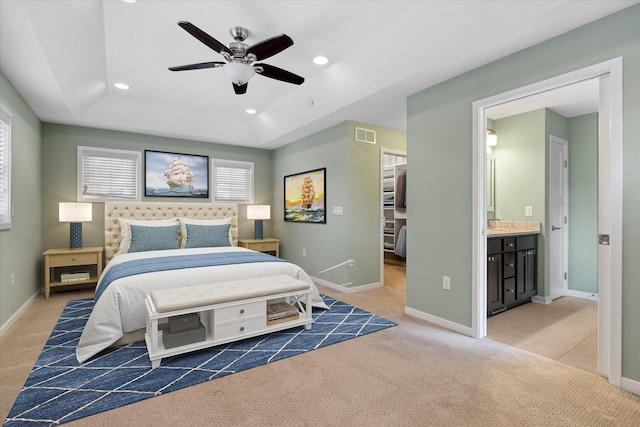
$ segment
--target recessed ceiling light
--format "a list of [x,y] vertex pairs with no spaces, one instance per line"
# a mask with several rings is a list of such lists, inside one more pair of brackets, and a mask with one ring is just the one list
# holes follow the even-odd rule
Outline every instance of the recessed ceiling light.
[[119,89],[126,90],[130,89],[130,88],[127,84],[121,83],[115,83],[114,86]]
[[135,3],[139,0],[122,0],[123,2],[128,3]]
[[245,110],[247,114],[256,114],[257,111],[254,109],[249,109]]
[[328,63],[328,58],[327,58],[323,56],[318,56],[313,59],[313,62],[318,65],[324,65]]

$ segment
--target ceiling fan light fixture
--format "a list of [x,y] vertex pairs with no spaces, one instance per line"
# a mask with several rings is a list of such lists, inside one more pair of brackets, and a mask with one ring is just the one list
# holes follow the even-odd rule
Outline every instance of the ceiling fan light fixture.
[[232,82],[238,85],[242,85],[248,82],[255,74],[254,68],[250,65],[242,63],[234,62],[224,64],[223,69],[226,75],[230,78]]
[[318,65],[324,65],[328,63],[328,58],[323,56],[316,56],[313,60],[314,63]]

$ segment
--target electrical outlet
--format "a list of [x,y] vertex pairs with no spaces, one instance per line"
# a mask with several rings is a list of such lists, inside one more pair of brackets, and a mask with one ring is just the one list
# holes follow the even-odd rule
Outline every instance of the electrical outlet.
[[451,278],[447,276],[443,276],[443,289],[446,290],[451,290]]
[[528,217],[532,217],[533,215],[533,207],[531,206],[525,206],[525,216]]
[[306,257],[306,249],[302,249],[302,256],[305,257]]
[[11,273],[11,287],[13,288],[15,285],[15,273]]

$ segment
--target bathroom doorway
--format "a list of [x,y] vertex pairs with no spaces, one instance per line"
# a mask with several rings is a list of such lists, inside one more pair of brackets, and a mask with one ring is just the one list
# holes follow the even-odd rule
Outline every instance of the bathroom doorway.
[[[475,207],[473,229],[473,294],[474,298],[473,317],[473,327],[474,335],[481,338],[487,335],[486,303],[486,241],[485,172],[486,151],[485,144],[487,109],[513,101],[592,79],[597,78],[599,83],[599,133],[598,180],[599,184],[598,205],[598,233],[603,237],[598,248],[598,281],[599,299],[598,303],[599,321],[598,350],[599,372],[608,375],[610,383],[620,387],[621,375],[620,359],[621,351],[620,337],[621,323],[619,316],[621,305],[621,197],[616,189],[622,188],[621,172],[611,165],[622,160],[621,139],[622,113],[622,72],[621,59],[618,58],[571,73],[478,101],[473,103],[474,128],[474,201]],[[537,295],[550,301],[549,288]]]

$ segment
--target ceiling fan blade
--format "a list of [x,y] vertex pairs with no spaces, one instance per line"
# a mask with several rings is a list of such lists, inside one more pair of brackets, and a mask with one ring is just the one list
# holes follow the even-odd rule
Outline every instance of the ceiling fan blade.
[[264,60],[286,49],[294,44],[292,39],[283,33],[282,35],[277,36],[264,40],[253,45],[247,49],[247,54],[254,54],[257,60]]
[[268,64],[261,64],[254,64],[255,71],[263,76],[282,81],[298,85],[302,84],[305,80],[304,78],[295,74],[285,70]]
[[206,33],[194,25],[189,22],[181,21],[177,24],[197,39],[215,51],[219,53],[225,52],[232,56],[232,52],[229,48]]
[[171,71],[182,71],[187,70],[204,69],[221,67],[225,65],[225,62],[203,62],[205,63],[200,63],[184,65],[180,66],[169,67],[168,69]]
[[232,83],[232,85],[236,94],[238,95],[245,94],[247,90],[248,84],[246,83],[242,85],[238,85],[234,83]]

